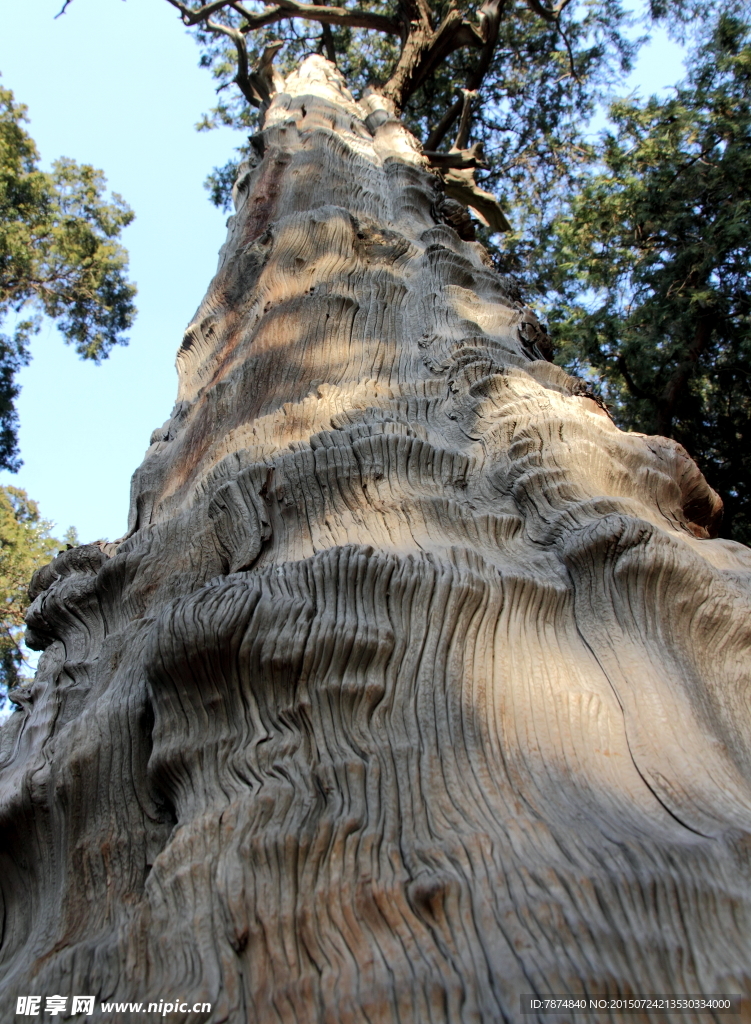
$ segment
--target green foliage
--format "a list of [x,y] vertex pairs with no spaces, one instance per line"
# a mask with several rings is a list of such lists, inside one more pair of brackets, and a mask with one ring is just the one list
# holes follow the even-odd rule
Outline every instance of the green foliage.
[[53,524],[41,517],[37,503],[29,499],[25,491],[12,487],[0,487],[0,606],[2,613],[0,620],[0,693],[4,693],[23,682],[22,670],[25,659],[22,643],[24,616],[28,605],[28,587],[32,574],[56,555],[60,543],[48,534]]
[[19,368],[29,361],[29,339],[39,330],[42,313],[55,320],[67,343],[73,344],[81,357],[97,362],[107,357],[113,345],[127,343],[124,333],[133,323],[135,288],[126,280],[127,254],[117,240],[123,228],[133,220],[133,213],[119,196],[105,197],[106,182],[102,172],[64,157],[54,162],[51,173],[40,171],[37,147],[22,125],[27,121],[25,106],[15,103],[12,92],[0,87],[0,323],[18,316],[12,335],[0,334],[0,468],[18,468],[15,401],[19,390],[14,378]]
[[550,318],[559,347],[558,360],[580,373],[598,378],[615,418],[624,427],[675,437],[689,450],[726,503],[725,534],[751,543],[751,168],[751,46],[747,22],[727,12],[718,18],[708,39],[697,48],[689,64],[689,76],[669,100],[621,100],[610,109],[614,130],[604,135],[595,154],[600,164],[538,247],[538,287],[547,293]]

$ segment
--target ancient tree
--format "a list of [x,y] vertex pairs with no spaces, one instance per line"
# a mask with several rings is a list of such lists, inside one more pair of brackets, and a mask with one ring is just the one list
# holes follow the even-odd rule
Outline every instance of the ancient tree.
[[[388,85],[355,100],[332,62],[314,54],[282,82],[271,64],[240,68],[238,79],[266,114],[235,187],[236,208],[218,270],[180,346],[178,401],[133,478],[130,532],[118,543],[67,550],[33,578],[29,638],[43,653],[33,685],[12,694],[19,708],[0,732],[2,824],[2,1006],[26,992],[92,992],[101,999],[210,1001],[212,1011],[169,1019],[245,1022],[488,1022],[521,1020],[520,993],[744,992],[751,979],[748,645],[750,555],[743,546],[711,538],[720,503],[682,447],[667,439],[621,432],[579,382],[541,356],[541,330],[510,280],[499,275],[471,234],[472,155],[457,144],[445,159],[465,175],[454,194],[397,115],[406,92],[451,46],[490,47],[503,3],[489,2],[471,23],[454,11],[437,27],[420,1],[396,25],[367,13],[371,25],[403,34],[402,56]],[[266,19],[303,12],[325,24],[356,13],[283,0]],[[185,20],[240,5],[214,2]]]

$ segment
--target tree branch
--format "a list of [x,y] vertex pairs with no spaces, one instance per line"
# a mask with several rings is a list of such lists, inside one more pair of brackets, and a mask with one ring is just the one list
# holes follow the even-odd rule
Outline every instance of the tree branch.
[[[183,23],[187,25],[193,25],[210,17],[211,15],[224,8],[232,5],[230,0],[214,0],[214,2],[207,4],[197,10],[193,10],[185,3],[180,0],[167,0],[171,5],[180,11]],[[66,0],[66,4],[72,1]]]
[[482,142],[478,142],[468,149],[453,149],[447,153],[423,149],[423,154],[428,160],[431,166],[440,170],[452,168],[457,169],[478,168],[487,169],[487,164],[484,157]]
[[431,31],[433,27],[432,10],[428,0],[399,0],[399,7],[402,13],[402,23],[407,27],[407,32],[411,23],[426,25]]
[[569,60],[571,75],[577,83],[581,82],[576,70],[573,52],[568,38],[561,23],[561,15],[572,0],[563,0],[552,7],[547,7],[542,0],[526,0],[528,8],[549,23],[555,25],[564,43]]
[[[243,36],[237,29],[214,22],[207,16],[206,21],[206,27],[216,33],[225,35],[231,39],[236,47],[238,63],[238,69],[235,81],[250,103],[255,101],[248,95],[244,86],[249,77],[249,70],[247,50]],[[179,0],[168,0],[175,6]]]
[[[479,31],[484,40],[481,52],[477,64],[467,79],[465,89],[471,92],[479,89],[490,67],[497,42],[501,19],[507,0],[488,0],[478,12]],[[458,116],[462,113],[464,106],[464,99],[462,95],[448,110],[439,123],[431,132],[425,145],[428,150],[436,150]]]
[[470,168],[466,169],[458,169],[450,168],[442,174],[446,195],[473,209],[480,220],[489,227],[492,233],[512,231],[511,226],[495,196],[479,187],[474,180],[474,170]]
[[[197,12],[191,12],[181,0],[168,0],[168,2],[180,10],[183,23],[188,26],[199,23],[202,21],[208,26],[210,15],[205,13],[210,6],[215,14],[218,9],[228,8],[238,13],[246,20],[246,24],[235,30],[244,34],[279,22],[291,16],[278,5],[266,13],[262,14],[254,14],[248,11],[233,0],[217,0],[214,4],[208,5]],[[213,23],[213,30],[218,32],[217,23]],[[203,12],[202,18],[197,16]],[[232,26],[221,26],[225,28]]]
[[[397,35],[401,32],[401,23],[399,19],[364,11],[350,10],[340,7],[330,7],[320,4],[303,3],[296,0],[277,0],[278,7],[282,9],[287,17],[296,17],[308,20],[317,21],[322,24],[331,24],[375,30],[386,34]],[[265,4],[272,0],[264,0]]]
[[672,429],[676,405],[679,397],[694,372],[698,360],[710,343],[712,336],[713,315],[710,310],[698,316],[692,341],[684,358],[680,361],[670,377],[658,401],[656,423],[658,433],[668,437]]
[[637,385],[630,373],[624,356],[618,355],[616,362],[617,367],[624,379],[629,390],[634,397],[642,399],[648,399],[651,397]]
[[322,23],[321,27],[322,31],[321,39],[326,52],[327,59],[332,63],[336,65],[336,54],[333,37],[330,25],[326,23]]
[[572,77],[578,84],[582,83],[576,70],[573,52],[568,38],[559,20],[556,20],[557,28],[566,48],[569,60],[570,71]]
[[[321,22],[320,53],[325,53],[328,60],[336,66],[336,53],[333,35],[330,24]],[[322,4],[327,6],[326,0],[322,0]]]
[[424,151],[432,167],[437,169],[443,181],[446,195],[473,209],[480,220],[494,232],[511,231],[511,226],[495,196],[479,187],[474,178],[474,169],[486,166],[481,143],[477,143],[470,149],[466,148],[469,137],[471,104],[477,94],[474,90],[462,89],[462,108],[460,124],[455,142],[448,154]]
[[448,109],[439,122],[431,131],[428,138],[425,143],[425,151],[435,151],[442,141],[456,119],[460,114],[463,108],[463,98],[460,98]]
[[234,80],[249,103],[256,107],[264,108],[270,101],[273,90],[273,76],[271,72],[273,58],[283,45],[280,40],[266,47],[258,67],[255,71],[250,71],[244,36],[239,30],[207,19],[206,27],[212,31],[225,35],[232,40],[236,47],[238,59],[238,70]]
[[462,89],[463,98],[460,125],[456,139],[452,147],[452,151],[465,149],[469,140],[470,120],[472,101],[477,95],[476,90]]
[[[215,0],[193,9],[183,0],[167,0],[180,12],[184,25],[195,25],[202,22],[210,31],[224,34],[234,42],[238,55],[238,74],[235,80],[248,101],[258,106],[269,99],[251,82],[247,62],[247,50],[242,38],[251,31],[288,19],[298,18],[317,22],[324,26],[337,25],[378,31],[391,35],[401,35],[404,42],[396,68],[381,92],[400,109],[409,97],[451,53],[464,46],[480,48],[482,53],[475,72],[468,78],[467,89],[478,89],[489,66],[497,39],[501,13],[508,0],[486,0],[478,12],[475,21],[466,20],[453,4],[437,28],[433,27],[431,4],[426,0],[399,0],[400,17],[392,17],[361,10],[297,0],[262,0],[268,10],[263,14],[251,12],[238,0]],[[241,16],[244,22],[237,28],[211,20],[211,15],[228,8]],[[436,147],[461,110],[451,107],[448,118],[442,119],[440,135],[431,134],[432,149]],[[330,32],[322,37],[329,59],[335,56]]]
[[379,31],[393,35],[401,34],[401,23],[399,19],[364,11],[299,2],[295,0],[263,0],[264,4],[272,9],[262,14],[253,13],[236,0],[216,0],[196,10],[191,9],[183,0],[167,0],[180,11],[184,24],[193,25],[205,20],[217,11],[228,8],[233,10],[246,20],[239,30],[244,34],[259,28],[287,19],[297,18],[316,21],[322,24],[334,24]]
[[526,0],[527,6],[535,13],[550,23],[556,23],[559,19],[563,11],[569,4],[572,0],[562,0],[558,4],[551,7],[546,6],[542,0]]
[[464,19],[458,10],[451,8],[437,29],[433,30],[426,18],[410,23],[408,36],[396,67],[382,92],[394,102],[397,108],[401,108],[416,90],[452,52],[464,46],[482,47],[486,42],[480,29],[482,23],[475,24]]

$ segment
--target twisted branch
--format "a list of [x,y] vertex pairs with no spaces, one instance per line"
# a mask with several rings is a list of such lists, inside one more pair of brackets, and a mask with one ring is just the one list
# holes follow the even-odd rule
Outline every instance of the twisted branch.
[[322,24],[332,24],[376,30],[389,34],[399,34],[401,30],[401,20],[369,12],[300,2],[296,0],[263,0],[270,11],[262,14],[253,13],[236,0],[215,0],[197,9],[192,9],[182,0],[167,0],[171,5],[179,10],[184,24],[191,26],[206,20],[222,9],[232,9],[246,20],[239,30],[244,34],[254,30],[283,20],[297,18],[316,21]]

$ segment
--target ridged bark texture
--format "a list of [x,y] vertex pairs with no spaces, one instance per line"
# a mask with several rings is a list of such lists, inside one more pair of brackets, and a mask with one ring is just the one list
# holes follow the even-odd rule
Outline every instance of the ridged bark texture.
[[[622,432],[564,371],[534,355],[534,320],[476,242],[463,241],[446,220],[452,212],[416,143],[375,95],[356,104],[332,64],[311,56],[275,98],[236,191],[237,207],[216,276],[179,349],[179,400],[134,477],[130,532],[119,544],[70,550],[36,576],[29,627],[43,653],[36,679],[1,732],[2,1015],[11,1021],[16,993],[92,992],[102,999],[210,1001],[212,1012],[184,1019],[287,1024],[521,1022],[519,993],[748,992],[751,974],[749,616],[750,551],[706,535],[719,503],[684,450],[672,441]],[[622,1020],[666,1020],[649,1012]]]

